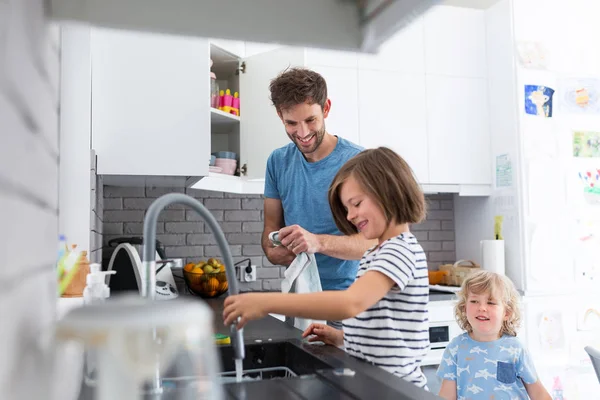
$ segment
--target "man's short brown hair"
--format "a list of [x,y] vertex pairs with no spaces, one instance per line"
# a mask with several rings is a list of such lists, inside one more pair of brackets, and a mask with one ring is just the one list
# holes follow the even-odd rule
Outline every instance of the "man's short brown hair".
[[425,218],[426,208],[424,195],[414,176],[413,172],[408,164],[396,153],[387,147],[380,147],[375,149],[367,149],[358,154],[345,163],[338,172],[330,186],[328,194],[330,206],[335,222],[340,231],[347,235],[353,234],[358,232],[357,228],[347,219],[347,211],[341,201],[340,194],[343,183],[351,176],[356,180],[363,190],[382,210],[385,216],[387,224],[393,221],[398,224],[409,223],[419,223]]
[[285,110],[302,103],[315,104],[319,104],[323,110],[327,99],[327,85],[325,79],[318,73],[306,68],[289,68],[272,80],[269,87],[271,95],[271,100],[278,113]]

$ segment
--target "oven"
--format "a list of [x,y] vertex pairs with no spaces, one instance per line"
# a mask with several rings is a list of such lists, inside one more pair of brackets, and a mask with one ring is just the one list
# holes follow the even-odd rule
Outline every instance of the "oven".
[[454,318],[454,300],[448,300],[446,301],[431,301],[428,306],[429,332],[430,347],[425,357],[422,361],[421,365],[436,365],[440,364],[444,350],[450,341],[463,332],[459,327]]

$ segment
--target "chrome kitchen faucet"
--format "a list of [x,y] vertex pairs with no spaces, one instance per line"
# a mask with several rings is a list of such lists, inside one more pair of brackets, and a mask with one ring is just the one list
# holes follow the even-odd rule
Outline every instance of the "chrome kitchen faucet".
[[[172,204],[180,204],[188,206],[193,209],[203,218],[212,231],[224,259],[229,293],[234,295],[239,293],[238,284],[236,278],[234,265],[229,246],[221,229],[213,215],[196,199],[181,193],[171,193],[162,196],[155,200],[149,207],[144,220],[143,235],[143,281],[142,296],[155,300],[156,294],[156,265],[155,256],[157,219],[163,209]],[[243,360],[245,356],[243,336],[243,329],[238,330],[233,323],[230,327],[235,359]],[[160,381],[157,375],[155,384],[160,388]]]

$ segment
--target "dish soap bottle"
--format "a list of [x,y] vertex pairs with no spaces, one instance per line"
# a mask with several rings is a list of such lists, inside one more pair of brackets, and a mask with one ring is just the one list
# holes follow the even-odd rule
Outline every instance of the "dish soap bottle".
[[100,271],[101,265],[96,263],[90,264],[90,272],[86,278],[86,286],[83,293],[84,301],[85,304],[89,304],[103,301],[110,296],[110,289],[105,282],[105,275],[116,274],[116,271]]

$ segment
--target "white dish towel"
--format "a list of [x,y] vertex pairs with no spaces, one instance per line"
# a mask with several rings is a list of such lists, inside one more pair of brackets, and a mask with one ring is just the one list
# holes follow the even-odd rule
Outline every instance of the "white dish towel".
[[[296,256],[294,260],[286,270],[284,278],[282,282],[282,293],[305,293],[322,292],[322,287],[316,261],[314,254],[302,252]],[[305,330],[313,322],[325,323],[325,321],[321,321],[291,317],[286,317],[286,323],[292,325],[298,329]],[[281,245],[278,236],[278,231],[269,233],[269,238],[275,246]]]

